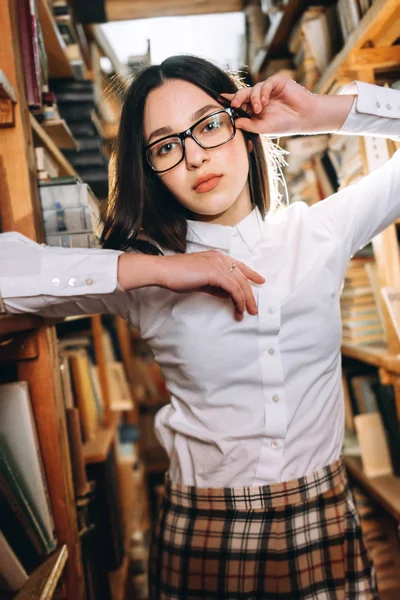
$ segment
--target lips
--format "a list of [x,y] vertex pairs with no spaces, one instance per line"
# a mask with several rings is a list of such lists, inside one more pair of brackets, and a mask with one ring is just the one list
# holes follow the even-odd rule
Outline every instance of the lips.
[[223,175],[213,174],[207,174],[197,179],[193,187],[194,191],[197,193],[204,193],[210,191],[216,187],[219,183]]

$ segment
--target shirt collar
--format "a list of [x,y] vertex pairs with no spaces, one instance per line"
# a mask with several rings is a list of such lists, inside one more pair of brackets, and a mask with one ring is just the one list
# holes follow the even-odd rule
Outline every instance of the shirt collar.
[[239,234],[250,251],[254,248],[263,235],[265,223],[257,206],[251,213],[234,226],[229,226],[199,221],[188,220],[187,241],[208,247],[223,250],[229,250],[232,241],[232,237]]

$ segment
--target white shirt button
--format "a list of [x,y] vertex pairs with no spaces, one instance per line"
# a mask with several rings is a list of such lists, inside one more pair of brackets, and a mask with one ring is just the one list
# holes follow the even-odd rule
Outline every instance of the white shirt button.
[[237,235],[237,231],[235,230],[232,231],[232,236],[236,236]]
[[386,108],[389,110],[393,109],[392,108],[391,104],[390,103],[386,105]]
[[269,356],[270,355],[272,356],[275,352],[276,351],[272,348],[268,349]]
[[376,108],[380,108],[381,107],[381,103],[379,102],[380,101],[376,102]]
[[278,449],[279,445],[277,441],[273,440],[275,441],[272,441],[271,445],[273,449]]
[[60,284],[60,282],[59,278],[53,278],[51,282],[54,286],[59,286]]
[[276,308],[272,306],[268,307],[268,313],[271,314],[275,313],[276,312]]
[[91,285],[93,285],[93,280],[92,278],[88,278],[85,283],[90,286]]
[[278,395],[274,395],[272,398],[273,402],[275,403],[279,402],[280,399]]
[[78,284],[78,282],[76,278],[71,278],[68,283],[70,287],[76,287]]

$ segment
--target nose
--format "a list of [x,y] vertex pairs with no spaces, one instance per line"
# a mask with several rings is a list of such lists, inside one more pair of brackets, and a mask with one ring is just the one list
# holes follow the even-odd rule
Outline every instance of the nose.
[[200,146],[191,138],[187,138],[185,141],[185,156],[186,168],[189,170],[193,170],[197,169],[203,165],[204,163],[209,161],[209,156],[208,151]]

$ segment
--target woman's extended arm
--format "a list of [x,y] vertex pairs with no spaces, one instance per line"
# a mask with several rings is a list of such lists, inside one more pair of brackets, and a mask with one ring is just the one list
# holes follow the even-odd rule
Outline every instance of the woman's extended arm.
[[231,272],[232,260],[218,251],[170,256],[148,256],[135,253],[96,249],[68,249],[41,245],[16,232],[0,234],[0,312],[20,313],[31,312],[50,317],[103,312],[123,315],[137,326],[137,303],[135,299],[135,290],[148,286],[160,286],[176,292],[204,291],[212,294],[230,296],[234,302],[236,318],[241,319],[245,309],[252,314],[257,314],[257,308],[249,281],[262,284],[265,280],[258,274],[239,261],[235,261],[237,268]]

